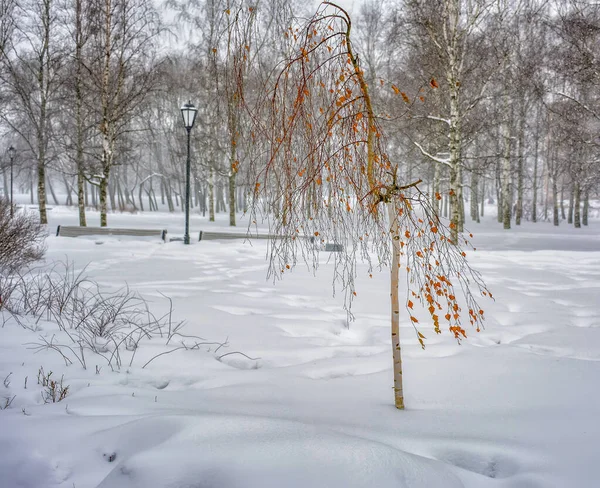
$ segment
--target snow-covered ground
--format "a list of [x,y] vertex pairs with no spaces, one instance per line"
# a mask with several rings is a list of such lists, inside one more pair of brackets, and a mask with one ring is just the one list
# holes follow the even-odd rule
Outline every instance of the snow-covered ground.
[[[348,326],[341,296],[331,297],[332,266],[324,262],[316,278],[300,267],[275,285],[266,279],[266,242],[219,241],[161,243],[158,239],[49,237],[47,260],[69,260],[110,291],[126,283],[147,298],[158,315],[168,309],[164,294],[173,300],[173,319],[186,321],[185,334],[204,337],[207,342],[228,342],[227,347],[208,345],[192,350],[181,349],[158,357],[142,370],[148,359],[178,346],[156,339],[142,343],[131,366],[113,373],[102,358],[87,354],[87,371],[76,363],[67,367],[57,351],[34,352],[27,344],[60,334],[54,324],[41,320],[35,333],[10,321],[0,328],[0,381],[12,373],[0,388],[0,403],[15,396],[9,408],[0,411],[0,487],[126,488],[433,487],[600,487],[600,221],[580,230],[540,223],[505,232],[490,216],[482,224],[471,226],[478,251],[470,254],[472,265],[482,272],[497,301],[485,303],[487,327],[458,345],[448,332],[438,336],[424,327],[427,347],[422,351],[407,320],[402,330],[406,412],[393,408],[387,272],[367,278],[366,267],[359,266],[358,296],[352,308],[356,319]],[[171,237],[182,234],[183,220],[179,213],[109,214],[110,226],[167,228]],[[36,379],[40,366],[70,387],[63,402],[44,404]],[[50,212],[52,234],[58,224],[76,224],[76,212],[56,206]],[[194,214],[192,232],[226,226],[225,220],[213,224]],[[97,214],[90,214],[90,225],[98,225]]]

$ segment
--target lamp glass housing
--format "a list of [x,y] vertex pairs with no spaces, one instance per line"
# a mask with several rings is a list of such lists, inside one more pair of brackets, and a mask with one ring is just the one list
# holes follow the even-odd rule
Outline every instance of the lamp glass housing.
[[194,124],[198,110],[190,101],[181,107],[181,111],[185,128],[189,131],[194,125]]

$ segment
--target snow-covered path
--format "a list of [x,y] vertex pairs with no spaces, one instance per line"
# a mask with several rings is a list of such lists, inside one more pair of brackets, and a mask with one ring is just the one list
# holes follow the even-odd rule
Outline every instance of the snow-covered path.
[[[256,361],[235,353],[216,360],[213,345],[197,350],[180,350],[156,359],[143,370],[140,366],[164,349],[164,343],[146,343],[139,349],[133,367],[112,373],[105,364],[97,375],[92,367],[103,360],[90,358],[87,372],[75,364],[68,367],[54,351],[35,354],[22,344],[35,341],[36,334],[9,322],[0,331],[0,380],[12,371],[10,387],[0,386],[0,397],[16,395],[11,408],[0,411],[0,443],[6,453],[0,459],[0,487],[288,487],[594,487],[600,484],[596,460],[600,458],[600,392],[600,232],[597,221],[579,233],[541,223],[504,233],[491,220],[474,229],[477,250],[471,264],[482,272],[497,301],[484,303],[488,328],[457,345],[448,332],[438,336],[424,327],[427,348],[422,351],[409,324],[402,330],[407,411],[399,412],[393,408],[386,272],[367,277],[366,268],[359,266],[358,297],[353,308],[356,320],[348,325],[340,297],[331,297],[331,265],[323,264],[316,278],[300,267],[276,285],[266,280],[265,243],[204,242],[185,247],[179,241],[165,244],[149,240],[49,238],[48,259],[70,259],[106,288],[117,288],[125,282],[150,300],[154,309],[163,312],[168,305],[162,294],[172,298],[176,320],[186,320],[185,333],[230,344],[220,352],[242,352]],[[64,376],[72,391],[62,403],[43,405],[34,379],[40,366]],[[180,216],[154,214],[148,216],[115,215],[113,225],[168,228],[172,235],[178,232]],[[71,224],[75,214],[57,208],[53,223]],[[40,323],[42,335],[57,332],[50,323]],[[197,217],[192,228],[210,225]]]

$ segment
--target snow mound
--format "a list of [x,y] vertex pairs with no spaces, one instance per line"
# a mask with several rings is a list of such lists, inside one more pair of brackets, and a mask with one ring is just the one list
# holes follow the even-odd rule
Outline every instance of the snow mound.
[[[326,428],[288,421],[232,416],[209,416],[200,417],[181,417],[173,434],[166,439],[163,431],[156,442],[146,442],[153,427],[151,418],[118,429],[123,439],[144,439],[137,452],[131,453],[131,446],[114,446],[116,465],[98,488],[233,488],[376,487],[380,488],[427,487],[454,488],[464,485],[445,463],[410,454],[383,443],[334,432]],[[119,463],[119,452],[129,451],[129,455],[122,455]]]

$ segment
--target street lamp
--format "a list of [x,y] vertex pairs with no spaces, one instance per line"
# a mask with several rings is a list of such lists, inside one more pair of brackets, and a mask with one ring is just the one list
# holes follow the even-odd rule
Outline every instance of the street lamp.
[[190,190],[190,132],[193,127],[198,110],[195,107],[189,100],[188,103],[181,106],[181,111],[185,128],[187,132],[187,153],[186,176],[185,216],[185,225],[184,244],[190,244],[189,227]]
[[13,204],[13,173],[14,159],[16,151],[14,147],[10,146],[8,150],[8,152],[10,163],[10,213],[11,219],[13,216],[13,211],[14,213]]

